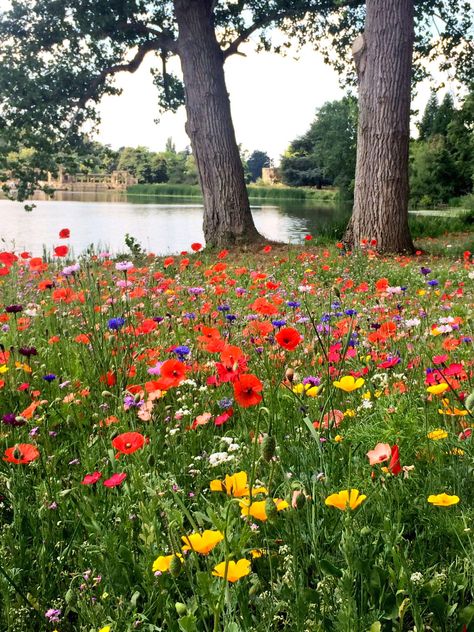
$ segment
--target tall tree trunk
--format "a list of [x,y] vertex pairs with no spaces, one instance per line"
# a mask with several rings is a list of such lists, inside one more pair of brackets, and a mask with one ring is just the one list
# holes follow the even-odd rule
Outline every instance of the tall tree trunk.
[[196,162],[204,200],[203,230],[207,245],[220,247],[241,243],[251,243],[262,239],[255,227],[251,213],[244,177],[243,169],[231,116],[230,103],[224,76],[224,57],[216,38],[213,20],[212,0],[174,0],[175,13],[179,31],[178,50],[184,79],[187,117],[186,130],[190,139]]
[[353,53],[358,75],[359,95],[359,115],[356,175],[353,213],[344,238],[345,243],[350,247],[358,247],[364,239],[377,239],[377,250],[382,253],[413,252],[413,245],[408,226],[408,209],[409,187],[408,181],[409,129],[412,59],[414,32],[414,0],[367,0],[365,32],[354,41]]

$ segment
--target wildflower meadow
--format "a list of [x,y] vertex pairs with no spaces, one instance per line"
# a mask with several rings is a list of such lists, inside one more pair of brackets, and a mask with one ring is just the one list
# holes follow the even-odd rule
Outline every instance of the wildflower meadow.
[[309,236],[302,246],[267,246],[258,252],[203,252],[196,242],[178,256],[159,258],[138,248],[126,257],[93,251],[73,258],[74,235],[63,228],[50,256],[6,251],[0,252],[0,630],[14,632],[243,631],[345,632],[474,631],[473,290],[474,268],[470,251],[456,258],[425,256],[382,258],[368,245],[354,255],[337,246],[325,247]]

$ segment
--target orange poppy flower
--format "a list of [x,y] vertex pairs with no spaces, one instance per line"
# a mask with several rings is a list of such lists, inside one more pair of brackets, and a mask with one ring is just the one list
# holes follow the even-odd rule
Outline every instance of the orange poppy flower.
[[22,443],[6,449],[4,454],[3,460],[10,463],[21,464],[25,464],[31,462],[35,460],[39,457],[39,451],[34,445],[30,444],[26,444]]

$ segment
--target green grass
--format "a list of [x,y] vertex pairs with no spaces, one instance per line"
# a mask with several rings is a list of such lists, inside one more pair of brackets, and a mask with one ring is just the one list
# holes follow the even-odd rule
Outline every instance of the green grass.
[[[308,200],[318,202],[332,203],[336,200],[337,192],[332,190],[317,190],[306,188],[298,188],[278,186],[264,186],[248,185],[249,197],[253,200]],[[200,187],[196,185],[151,184],[140,184],[130,186],[127,190],[127,194],[147,195],[173,197],[191,197],[202,198]]]

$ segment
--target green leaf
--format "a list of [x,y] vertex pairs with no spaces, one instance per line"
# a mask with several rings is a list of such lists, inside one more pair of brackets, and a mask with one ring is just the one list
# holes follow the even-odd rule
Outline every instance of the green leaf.
[[338,568],[326,559],[322,559],[324,560],[320,560],[320,567],[323,573],[328,574],[332,576],[342,578],[343,574],[342,570]]
[[181,617],[178,621],[179,627],[182,632],[195,632],[197,628],[196,627],[196,621],[197,621],[195,616],[191,614]]

